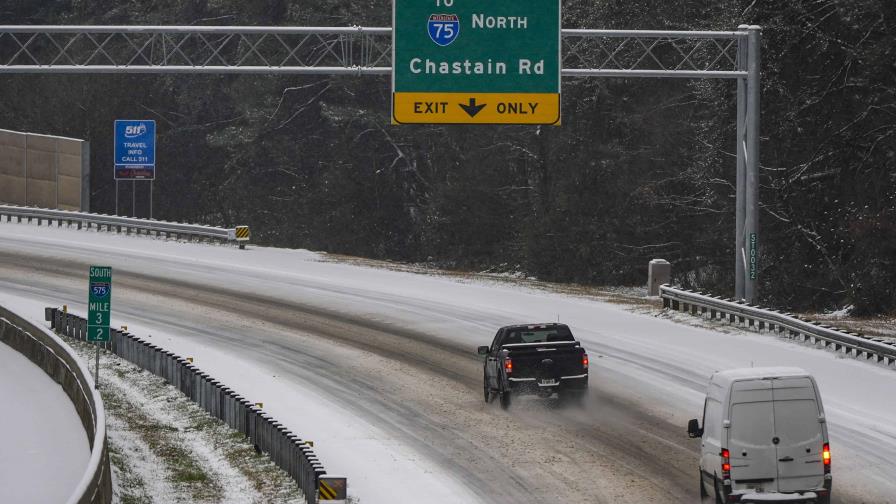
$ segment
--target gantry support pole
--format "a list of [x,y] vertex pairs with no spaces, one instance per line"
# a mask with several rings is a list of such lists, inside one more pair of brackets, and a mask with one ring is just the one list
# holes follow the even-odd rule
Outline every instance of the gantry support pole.
[[745,71],[746,75],[737,79],[737,112],[736,153],[737,159],[736,192],[735,295],[735,299],[755,304],[758,294],[757,284],[760,255],[759,250],[759,207],[760,75],[760,55],[761,27],[742,25],[737,28],[744,35],[739,39],[737,67],[739,71]]
[[745,169],[746,167],[744,237],[747,254],[744,299],[749,303],[755,303],[758,295],[757,281],[760,256],[759,223],[760,116],[760,47],[761,27],[753,25],[748,28],[748,50],[746,88],[747,95],[746,114],[746,150]]
[[[744,235],[744,225],[746,210],[745,202],[746,170],[745,164],[746,154],[746,122],[747,88],[746,77],[737,78],[736,100],[737,104],[736,131],[736,144],[735,148],[737,161],[735,186],[736,190],[736,196],[735,215],[736,219],[735,246],[735,288],[734,299],[741,300],[745,298],[746,253]],[[744,36],[738,40],[737,61],[737,70],[747,72],[748,37]],[[741,24],[739,31],[745,32],[748,27]]]

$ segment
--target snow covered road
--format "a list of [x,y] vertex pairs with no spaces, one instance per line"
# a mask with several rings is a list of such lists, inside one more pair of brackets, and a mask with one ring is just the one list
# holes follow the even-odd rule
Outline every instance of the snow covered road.
[[[258,248],[247,250],[16,224],[1,223],[0,292],[29,298],[34,306],[68,303],[74,311],[83,310],[86,264],[110,264],[115,270],[113,320],[153,335],[163,346],[196,356],[200,365],[250,397],[265,401],[265,408],[310,440],[319,435],[317,449],[329,470],[346,473],[360,502],[403,502],[394,489],[416,482],[410,490],[432,493],[430,502],[470,502],[481,496],[487,502],[636,502],[696,501],[696,444],[683,433],[687,418],[700,416],[706,379],[713,370],[746,365],[798,365],[812,372],[818,380],[828,415],[834,455],[835,502],[893,502],[896,468],[896,372],[763,335],[713,331],[629,311],[620,306],[495,282],[406,273],[329,261],[311,252]],[[550,402],[519,400],[509,414],[481,402],[481,367],[474,353],[476,345],[488,343],[497,327],[508,323],[559,320],[569,324],[592,355],[592,389],[586,409],[558,409]],[[337,414],[318,415],[320,408]]]

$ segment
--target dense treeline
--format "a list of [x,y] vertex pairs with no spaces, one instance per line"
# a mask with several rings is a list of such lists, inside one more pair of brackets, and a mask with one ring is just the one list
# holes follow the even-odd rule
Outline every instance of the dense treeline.
[[[92,206],[107,212],[115,207],[110,155],[113,118],[154,117],[160,127],[159,174],[155,188],[155,215],[160,218],[252,226],[256,242],[480,270],[518,271],[544,279],[599,284],[642,284],[649,258],[670,259],[679,281],[729,295],[733,284],[734,196],[734,86],[732,82],[603,79],[565,80],[562,128],[389,126],[389,80],[382,78],[224,76],[19,76],[1,78],[0,127],[88,138],[92,143]],[[891,0],[695,1],[629,0],[574,0],[564,2],[564,27],[663,29],[729,29],[743,23],[763,25],[762,156],[760,292],[765,302],[780,306],[822,309],[851,303],[859,314],[892,312],[896,307],[896,13]],[[392,7],[385,1],[118,0],[46,2],[0,1],[0,24],[122,24],[389,25]]]

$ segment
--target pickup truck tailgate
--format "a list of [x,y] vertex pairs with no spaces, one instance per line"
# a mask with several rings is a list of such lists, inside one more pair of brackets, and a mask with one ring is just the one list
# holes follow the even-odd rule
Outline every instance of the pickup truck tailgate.
[[583,357],[585,353],[578,342],[549,342],[545,343],[506,344],[502,348],[508,351],[508,355],[512,360],[514,378],[558,379],[565,377],[580,376],[588,372],[583,364]]

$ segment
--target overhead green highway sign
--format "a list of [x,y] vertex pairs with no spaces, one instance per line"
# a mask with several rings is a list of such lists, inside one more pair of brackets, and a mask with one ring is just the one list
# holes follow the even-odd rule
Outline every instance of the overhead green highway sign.
[[487,2],[471,0],[393,0],[393,88],[392,119],[396,123],[531,124],[560,124],[560,0],[494,0]]

